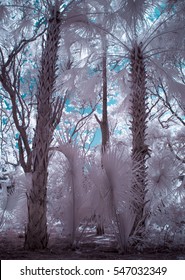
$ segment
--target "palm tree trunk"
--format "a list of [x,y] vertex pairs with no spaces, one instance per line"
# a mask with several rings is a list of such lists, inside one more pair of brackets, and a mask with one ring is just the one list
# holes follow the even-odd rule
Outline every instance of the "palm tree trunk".
[[146,160],[149,153],[148,147],[145,142],[146,140],[147,116],[147,102],[146,79],[146,74],[144,58],[142,49],[142,45],[135,43],[130,55],[131,63],[131,87],[132,93],[131,104],[131,113],[132,121],[131,119],[132,143],[132,164],[133,171],[132,190],[134,194],[135,198],[133,206],[136,214],[136,218],[132,232],[136,231],[136,232],[140,233],[144,230],[145,224],[144,208],[145,204],[145,198],[147,183],[147,173]]
[[54,128],[54,113],[52,107],[53,100],[52,95],[54,91],[54,86],[56,78],[56,70],[57,54],[60,36],[60,12],[53,8],[50,19],[49,19],[47,35],[41,61],[41,67],[37,100],[37,108],[38,112],[37,121],[33,146],[32,159],[33,166],[32,175],[32,187],[27,196],[28,210],[28,222],[26,232],[25,247],[32,250],[39,249],[43,249],[47,247],[48,240],[47,229],[47,219],[46,215],[47,207],[46,203],[47,191],[48,163],[49,159],[48,158],[49,146],[51,142]]

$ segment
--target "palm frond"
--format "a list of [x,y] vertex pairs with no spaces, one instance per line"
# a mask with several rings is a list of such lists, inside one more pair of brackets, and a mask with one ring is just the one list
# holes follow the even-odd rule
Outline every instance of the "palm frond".
[[105,220],[109,222],[109,224],[113,226],[116,237],[121,251],[125,251],[128,243],[128,239],[135,219],[135,215],[130,206],[132,202],[133,198],[131,190],[131,160],[128,156],[124,156],[124,152],[122,155],[119,150],[113,147],[104,153],[102,159],[103,169],[96,166],[91,166],[90,172],[89,172],[91,180],[92,180],[96,188],[96,193],[94,194],[96,197],[96,213]]
[[20,170],[18,170],[16,174],[13,175],[13,181],[11,185],[9,186],[9,190],[5,189],[4,190],[3,194],[1,197],[1,227],[6,227],[8,221],[12,221],[14,225],[14,227],[22,228],[23,229],[26,223],[27,219],[27,202],[26,193],[30,187],[31,185],[31,179],[30,174],[25,174]]

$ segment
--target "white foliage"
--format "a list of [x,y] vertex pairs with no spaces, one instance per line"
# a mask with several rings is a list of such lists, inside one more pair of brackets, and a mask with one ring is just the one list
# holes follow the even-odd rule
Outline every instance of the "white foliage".
[[90,177],[96,187],[96,214],[101,216],[103,220],[107,220],[111,224],[115,227],[114,228],[119,246],[122,252],[124,251],[127,245],[130,232],[132,228],[135,217],[130,206],[133,201],[133,197],[131,191],[131,161],[127,154],[125,150],[125,154],[121,154],[117,148],[110,150],[103,155],[102,158],[103,169],[96,166],[92,166],[90,170]]
[[[103,168],[95,163],[90,163],[88,168],[84,170],[84,161],[77,148],[69,143],[65,144],[61,142],[59,146],[55,149],[65,155],[66,159],[62,158],[62,162],[58,162],[57,170],[54,171],[59,173],[59,169],[64,170],[60,181],[55,181],[55,185],[60,189],[58,198],[60,202],[56,204],[62,205],[60,210],[61,216],[59,218],[63,224],[63,231],[65,235],[70,235],[71,244],[74,245],[78,240],[78,228],[81,222],[87,221],[95,215],[100,222],[108,224],[113,228],[121,251],[124,251],[127,245],[130,232],[132,228],[135,217],[130,206],[133,201],[133,196],[131,192],[131,160],[126,150],[121,154],[119,150],[115,148],[104,154],[102,160]],[[51,173],[49,177],[49,184],[51,184]],[[54,186],[50,186],[52,191]],[[54,176],[52,180],[54,182]]]
[[168,80],[169,86],[169,92],[171,92],[177,96],[180,102],[181,102],[185,109],[185,85],[177,81],[172,78]]
[[149,64],[153,69],[153,67],[157,68],[157,70],[154,75],[154,79],[155,79],[155,75],[157,75],[157,78],[155,81],[157,84],[157,79],[161,78],[165,78],[165,82],[168,87],[168,97],[169,101],[173,96],[176,96],[182,104],[184,107],[185,105],[185,93],[184,95],[185,90],[185,86],[183,83],[179,82],[179,76],[178,78],[179,73],[177,68],[175,68],[170,65],[170,68],[168,65],[168,67],[164,65],[158,60],[153,58],[151,61],[151,63]]
[[27,222],[28,211],[27,210],[27,195],[25,194],[29,193],[30,190],[32,186],[32,174],[30,173],[24,173],[20,171],[15,175],[15,187],[17,191],[18,199],[18,203],[16,208],[17,218],[16,218],[18,223],[20,223],[20,225],[25,226]]
[[162,192],[168,189],[172,184],[173,186],[173,179],[177,178],[178,174],[174,157],[170,151],[164,150],[160,150],[160,153],[156,153],[154,157],[150,160],[150,181],[152,185]]
[[136,28],[136,22],[138,25],[138,21],[140,21],[140,24],[143,23],[145,13],[150,6],[151,8],[151,4],[149,1],[143,0],[128,0],[130,1],[125,0],[123,1],[121,1],[120,6],[119,12],[119,16],[121,17],[127,22],[128,26],[128,27],[135,28]]
[[[91,218],[93,214],[93,210],[91,209],[91,205],[88,201],[91,199],[91,195],[90,190],[87,186],[87,182],[85,182],[84,171],[83,173],[84,166],[84,162],[77,149],[77,148],[68,143],[64,144],[60,142],[60,146],[56,149],[60,152],[65,156],[67,160],[63,161],[65,165],[65,172],[63,177],[59,185],[59,189],[61,186],[61,193],[60,191],[61,199],[61,212],[62,216],[60,218],[63,223],[64,233],[71,236],[71,244],[75,245],[77,238],[76,233],[77,235],[78,228],[81,222],[85,219]],[[60,166],[61,170],[63,167],[61,164]]]
[[95,100],[97,88],[97,86],[100,82],[101,77],[100,79],[99,75],[94,75],[94,76],[88,79],[79,81],[80,89],[81,93],[81,97],[84,102],[86,102],[88,101],[92,103],[93,104]]
[[[178,185],[178,178],[181,168],[173,154],[169,149],[160,143],[155,144],[155,151],[148,162],[148,189],[147,198],[149,202],[147,205],[147,208],[151,215],[150,219],[150,223],[154,222],[153,218],[157,215],[158,218],[161,214],[161,209],[164,210],[174,201],[176,200],[175,204],[178,209],[177,201],[181,197],[177,195]],[[166,222],[170,223],[170,219],[163,213],[163,218],[161,217],[158,221],[159,225]],[[161,218],[164,219],[160,222]]]
[[14,227],[25,229],[24,228],[27,221],[27,202],[26,193],[29,189],[31,186],[31,175],[29,174],[24,174],[21,169],[17,169],[15,174],[13,174],[13,177],[12,186],[14,186],[11,193],[7,193],[5,190],[3,196],[1,196],[1,207],[4,217],[2,215],[2,222],[4,218],[4,224],[1,224],[6,227],[8,221],[11,220],[13,223]]

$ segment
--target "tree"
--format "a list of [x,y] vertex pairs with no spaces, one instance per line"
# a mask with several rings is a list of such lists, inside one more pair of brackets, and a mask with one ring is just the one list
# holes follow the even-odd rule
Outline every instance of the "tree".
[[[133,176],[132,185],[135,196],[133,204],[133,209],[136,213],[136,218],[132,233],[134,232],[140,236],[141,232],[145,230],[145,223],[147,215],[146,199],[147,185],[147,169],[146,160],[150,155],[150,151],[148,146],[146,137],[147,133],[148,111],[148,103],[147,105],[148,91],[147,89],[150,85],[150,73],[149,66],[163,72],[166,73],[166,69],[164,64],[160,64],[159,59],[163,58],[168,56],[169,48],[167,48],[164,42],[166,40],[173,34],[173,40],[179,38],[179,43],[181,41],[183,21],[182,10],[178,8],[175,14],[171,9],[169,13],[168,5],[163,8],[161,4],[148,2],[141,0],[139,1],[122,1],[122,3],[115,1],[113,6],[114,12],[121,23],[125,32],[124,36],[119,36],[115,33],[111,35],[125,51],[125,58],[130,59],[130,97],[130,113],[131,121],[132,143]],[[171,41],[169,45],[171,51],[178,53],[178,49],[174,45],[174,41]],[[159,14],[154,20],[151,16],[151,21],[147,16],[147,12],[153,13],[155,17],[156,10]],[[175,24],[175,20],[178,13],[180,18],[178,24]],[[165,75],[169,81],[171,77],[168,70],[168,75]]]
[[109,142],[109,130],[108,119],[107,102],[108,96],[107,77],[107,41],[106,36],[104,33],[102,36],[102,120],[99,120],[99,119],[95,113],[95,115],[96,119],[99,124],[101,129],[102,139],[101,150],[102,154],[107,151],[106,150]]
[[53,97],[56,74],[57,53],[59,45],[60,33],[60,25],[61,21],[59,7],[60,6],[56,5],[50,8],[50,16],[48,24],[46,40],[42,55],[37,101],[37,113],[38,111],[37,121],[33,145],[32,160],[33,164],[32,175],[32,187],[28,195],[28,222],[25,241],[25,247],[29,249],[37,249],[46,248],[48,243],[47,226],[46,209],[47,185],[48,163],[49,159],[48,155],[49,151],[49,146],[52,140],[53,132],[60,120],[62,109],[62,99],[58,98],[54,106],[53,105]]
[[131,97],[131,114],[132,118],[131,122],[132,140],[132,150],[133,172],[133,178],[132,187],[135,194],[136,199],[134,203],[134,207],[137,214],[135,222],[135,230],[139,228],[143,229],[143,224],[145,221],[145,215],[144,211],[145,201],[145,197],[147,184],[146,161],[147,156],[149,156],[149,149],[146,143],[147,103],[146,77],[145,65],[143,52],[141,43],[139,46],[136,42],[131,52],[131,58],[130,56],[131,64],[131,88],[132,92]]
[[[33,143],[33,150],[31,149],[27,133],[30,123],[30,116],[31,112],[28,105],[21,96],[20,88],[21,72],[20,68],[22,61],[19,57],[21,57],[21,51],[24,51],[26,46],[43,34],[45,30],[29,39],[23,38],[11,52],[7,59],[1,49],[1,60],[2,62],[0,80],[3,87],[9,95],[11,100],[14,120],[17,129],[19,133],[18,146],[19,144],[19,156],[21,165],[26,173],[32,173],[32,185],[31,189],[27,191],[28,205],[28,223],[26,231],[25,248],[32,249],[46,248],[48,239],[47,234],[46,209],[47,170],[48,162],[48,152],[54,130],[60,120],[63,104],[62,98],[57,98],[55,102],[53,94],[56,77],[56,72],[57,52],[59,44],[60,34],[60,28],[61,18],[59,10],[60,3],[58,1],[55,6],[49,5],[49,16],[46,41],[44,43],[44,48],[42,53],[41,68],[39,79],[39,84],[37,98],[37,121]],[[26,157],[24,154],[26,150]]]
[[[177,121],[184,125],[183,111],[184,79],[183,53],[184,43],[182,39],[184,25],[183,6],[181,1],[168,1],[164,2],[135,0],[128,1],[108,0],[106,1],[71,1],[65,4],[61,1],[48,1],[37,10],[31,0],[28,5],[17,5],[23,10],[23,18],[17,13],[17,27],[21,30],[19,20],[25,24],[25,10],[39,11],[38,21],[32,23],[28,33],[22,32],[16,37],[14,46],[8,46],[6,42],[1,39],[1,67],[0,80],[3,87],[3,100],[8,97],[12,107],[14,123],[18,133],[19,161],[25,172],[31,174],[29,184],[30,188],[27,192],[28,206],[28,222],[26,232],[25,247],[31,249],[45,248],[48,242],[46,213],[47,207],[46,201],[48,176],[47,171],[50,157],[49,152],[58,140],[57,135],[71,143],[75,140],[79,148],[83,147],[83,155],[87,155],[84,148],[88,147],[88,156],[94,159],[96,155],[90,147],[92,136],[99,123],[102,136],[101,148],[102,154],[98,154],[99,168],[98,178],[94,185],[98,186],[102,183],[102,188],[109,197],[112,209],[111,218],[119,231],[122,250],[128,245],[128,236],[133,225],[131,233],[140,239],[146,230],[147,218],[153,210],[152,189],[156,185],[166,185],[171,177],[167,175],[167,169],[161,170],[159,176],[155,174],[151,166],[153,162],[164,164],[173,159],[174,165],[178,160],[181,167],[176,169],[169,165],[173,173],[174,190],[178,183],[178,178],[182,173],[184,158],[183,154],[184,144],[170,133],[168,140],[164,136],[163,140],[166,151],[160,154],[165,158],[160,157],[156,145],[152,141],[151,123],[153,118],[157,117],[163,129],[171,125],[171,121]],[[28,68],[32,73],[32,64],[28,57],[28,49],[38,42],[38,51],[42,51],[39,76],[35,81],[35,92],[25,97],[21,80],[26,77],[25,73]],[[60,151],[69,159],[61,164],[68,166],[74,176],[66,184],[75,198],[74,193],[81,183],[78,177],[78,166],[79,159],[74,148],[74,155],[70,146],[64,145]],[[110,150],[115,144],[111,142],[110,134],[111,126],[116,126],[118,121],[122,132],[114,132],[114,137],[120,140],[117,144],[118,148],[125,152],[124,145],[131,152],[132,162],[132,173],[124,174],[125,166],[125,157],[119,158],[119,151]],[[113,91],[115,99],[120,101],[125,94],[126,99],[119,108],[115,104],[109,109],[109,97]],[[76,222],[75,203],[71,209],[73,213],[72,244],[75,239]],[[129,99],[130,124],[125,116],[125,105]],[[113,89],[111,89],[113,72],[119,81]],[[132,142],[127,141],[123,131],[129,133],[129,126],[131,130]],[[123,209],[132,215],[132,223],[123,213]],[[102,110],[96,98],[98,94],[102,97]],[[129,78],[123,91],[123,79],[126,80],[129,71]],[[118,200],[120,191],[123,187],[123,194]],[[104,206],[104,197],[98,200]],[[60,118],[64,107],[64,114],[60,124]],[[32,122],[35,113],[36,127]],[[91,118],[94,112],[99,116],[95,118]],[[1,130],[6,134],[1,121]],[[65,71],[61,71],[65,64],[67,65]],[[83,188],[79,193],[83,198]],[[3,108],[0,115],[6,114]],[[25,58],[29,60],[28,66],[25,62]],[[95,36],[89,36],[93,30]],[[41,34],[45,39],[41,43]],[[127,184],[122,184],[123,177]],[[53,133],[57,125],[57,133]],[[119,92],[114,89],[119,86]],[[118,94],[122,89],[123,95]],[[171,2],[170,7],[165,4]],[[172,190],[173,184],[169,184]],[[124,202],[122,206],[120,199]],[[10,119],[13,117],[7,114]],[[74,163],[75,157],[77,166]]]
[[19,43],[10,53],[6,60],[6,55],[4,55],[1,48],[1,68],[0,81],[4,89],[8,94],[10,99],[12,108],[12,112],[14,123],[19,134],[18,139],[19,153],[19,157],[20,163],[25,172],[31,172],[31,149],[27,135],[27,131],[29,127],[30,121],[31,108],[27,105],[25,101],[22,97],[20,88],[21,78],[21,66],[22,60],[18,58],[19,53],[23,50],[26,45],[32,41],[36,40],[36,38],[41,34],[34,36],[30,39],[26,40],[22,39]]

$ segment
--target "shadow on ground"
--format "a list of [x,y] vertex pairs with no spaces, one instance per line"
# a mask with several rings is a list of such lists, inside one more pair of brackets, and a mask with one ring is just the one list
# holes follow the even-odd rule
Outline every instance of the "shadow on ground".
[[68,246],[66,241],[64,238],[54,237],[50,238],[50,242],[47,250],[32,251],[24,250],[23,248],[24,240],[23,236],[20,236],[16,234],[8,235],[4,233],[0,237],[0,260],[18,260],[22,259],[29,260],[82,260],[99,260],[97,259],[106,260],[153,260],[151,259],[160,260],[185,260],[185,250],[169,250],[166,248],[161,248],[155,249],[151,248],[146,249],[142,252],[139,252],[135,249],[131,248],[128,252],[124,254],[120,254],[116,248],[116,242],[108,236],[97,236],[92,234],[85,237],[79,244],[79,249],[73,250]]

